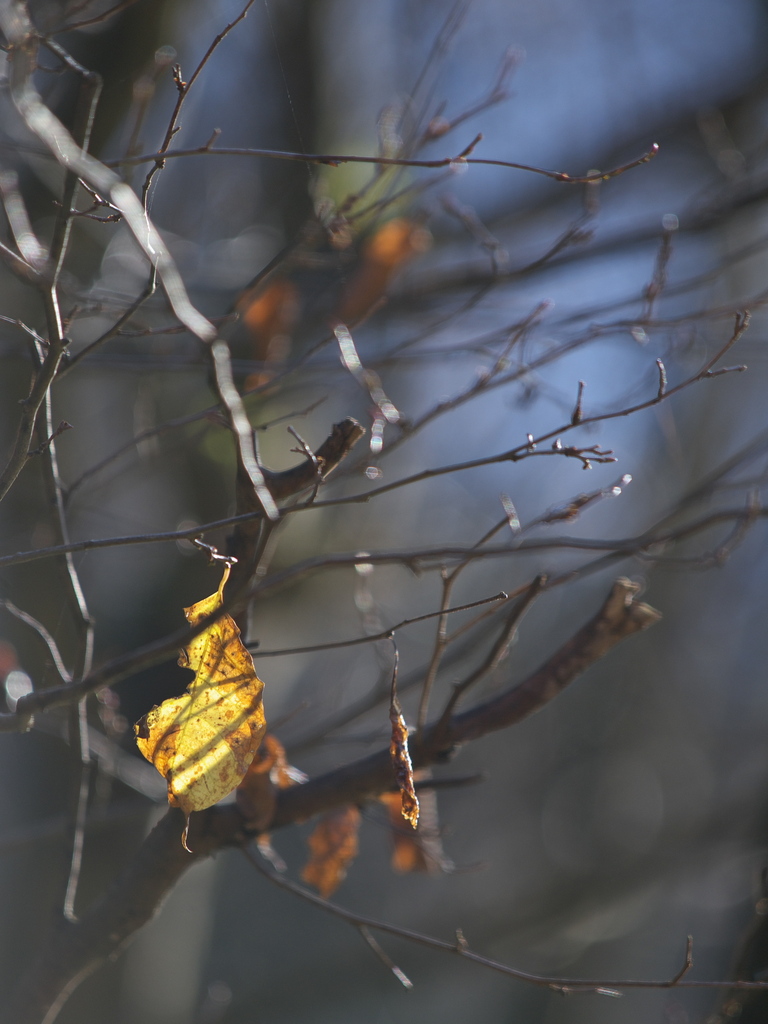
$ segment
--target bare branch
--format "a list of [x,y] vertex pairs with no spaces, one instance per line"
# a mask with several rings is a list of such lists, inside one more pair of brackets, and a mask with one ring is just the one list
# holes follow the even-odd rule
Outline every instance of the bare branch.
[[68,23],[61,26],[57,31],[60,32],[66,32],[73,31],[99,24],[106,21],[137,3],[139,0],[122,0],[120,2],[102,13],[77,21]]
[[494,960],[472,951],[461,929],[456,929],[456,941],[449,942],[358,914],[329,901],[266,867],[249,846],[243,851],[255,868],[276,885],[359,929],[365,928],[383,932],[416,944],[442,952],[450,953],[520,981],[560,992],[565,995],[577,992],[590,992],[597,995],[616,996],[621,990],[643,989],[698,988],[709,989],[742,988],[746,990],[768,989],[768,981],[713,981],[683,980],[692,965],[692,937],[688,937],[684,967],[671,978],[656,980],[606,980],[566,978],[533,974]]
[[[346,457],[365,432],[358,422],[350,417],[333,426],[331,434],[312,455],[312,461],[306,459],[296,466],[280,473],[262,469],[265,485],[275,501],[283,500],[323,481]],[[230,543],[231,553],[239,560],[232,577],[232,585],[246,587],[258,563],[258,554],[265,539],[262,533],[263,522],[251,483],[242,464],[239,460],[236,481],[236,497],[238,517]]]
[[30,445],[39,413],[56,373],[66,347],[66,339],[53,337],[50,341],[45,355],[35,375],[28,395],[21,403],[21,413],[12,452],[0,477],[0,501],[4,498],[15,482],[30,457]]
[[335,166],[347,163],[357,163],[399,167],[436,168],[467,165],[495,166],[520,170],[545,176],[556,181],[571,184],[583,184],[609,180],[650,161],[659,153],[659,146],[655,143],[638,158],[604,172],[582,175],[577,175],[504,160],[471,157],[467,154],[483,139],[478,135],[462,152],[455,156],[428,160],[378,156],[362,156],[351,154],[316,154],[271,150],[216,147],[212,149],[206,146],[130,156],[105,162],[105,166],[112,167],[135,165],[154,161],[193,156],[227,156],[252,157]]
[[453,613],[466,611],[492,603],[509,601],[509,596],[504,591],[486,598],[453,607],[444,607],[437,611],[405,619],[390,627],[377,633],[334,642],[272,650],[262,650],[257,643],[248,645],[253,657],[273,657],[316,652],[366,644],[391,639],[400,630],[411,625],[436,618],[441,618]]
[[70,683],[72,678],[64,663],[55,640],[43,624],[28,613],[18,608],[10,601],[2,598],[0,605],[10,614],[33,629],[45,645],[55,666],[61,681],[66,684]]
[[520,599],[513,604],[499,637],[480,666],[461,682],[456,684],[443,712],[438,727],[446,727],[457,705],[470,688],[474,686],[497,668],[506,655],[515,637],[519,624],[535,600],[546,586],[547,578],[546,574],[538,574]]
[[[167,127],[166,133],[153,166],[148,172],[142,188],[142,203],[146,209],[150,189],[154,176],[163,168],[165,155],[174,137],[179,130],[178,121],[184,103],[191,89],[210,58],[224,38],[244,19],[255,0],[247,0],[246,4],[239,15],[218,34],[210,45],[188,81],[182,81],[180,65],[175,65],[173,71],[178,93],[176,102]],[[210,140],[202,149],[203,152],[212,152]]]

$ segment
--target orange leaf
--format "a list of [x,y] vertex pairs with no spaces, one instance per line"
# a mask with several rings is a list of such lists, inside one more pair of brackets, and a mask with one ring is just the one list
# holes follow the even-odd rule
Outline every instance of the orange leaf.
[[252,358],[264,366],[257,372],[246,377],[246,390],[258,387],[269,382],[290,352],[292,332],[299,315],[300,301],[298,289],[291,280],[277,277],[264,286],[258,286],[248,290],[238,298],[237,309],[250,337]]
[[[252,659],[240,639],[240,631],[231,617],[225,614],[193,639],[180,655],[179,663],[195,672],[195,678],[182,696],[168,700],[145,715],[135,726],[138,748],[167,780],[169,804],[182,808],[186,815],[211,806],[230,793],[246,774],[266,728],[262,702],[263,683],[256,675]],[[227,565],[218,592],[184,610],[186,617],[193,626],[208,617],[222,605],[224,586],[229,574]]]
[[358,849],[358,831],[361,817],[359,809],[352,804],[323,814],[308,840],[311,856],[302,873],[302,878],[318,890],[324,898],[330,896],[338,887],[346,876],[348,867],[357,855]]
[[401,814],[411,825],[415,829],[417,825],[419,816],[419,802],[415,792],[412,765],[408,747],[408,730],[397,700],[393,699],[390,709],[391,733],[390,753],[397,783],[400,791],[401,799]]
[[427,229],[404,218],[396,218],[387,222],[374,233],[363,248],[360,264],[341,296],[334,318],[350,325],[357,323],[382,300],[391,281],[398,270],[415,255],[425,251],[432,240]]
[[454,870],[454,866],[443,850],[438,823],[436,793],[432,790],[423,790],[419,796],[420,812],[418,827],[415,831],[403,825],[401,805],[401,797],[399,793],[384,793],[379,799],[386,807],[390,823],[393,845],[391,863],[392,869],[400,873],[421,872],[450,872]]
[[266,827],[272,819],[275,805],[275,789],[285,788],[307,780],[306,776],[288,763],[284,748],[278,739],[272,734],[267,734],[236,791],[237,804],[249,827],[259,829]]

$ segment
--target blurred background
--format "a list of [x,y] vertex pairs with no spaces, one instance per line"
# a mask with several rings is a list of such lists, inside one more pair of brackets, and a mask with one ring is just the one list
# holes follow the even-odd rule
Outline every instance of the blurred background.
[[[581,379],[585,417],[623,409],[655,397],[661,358],[671,387],[696,373],[733,333],[733,311],[751,308],[751,329],[723,363],[749,369],[700,382],[658,406],[568,433],[564,442],[613,450],[618,461],[584,470],[577,458],[530,458],[437,477],[371,500],[293,515],[265,556],[262,598],[254,601],[247,639],[267,650],[349,639],[440,608],[440,567],[365,566],[365,553],[476,544],[513,506],[526,539],[637,537],[668,515],[672,527],[759,497],[768,467],[764,341],[768,231],[768,16],[761,0],[473,0],[368,0],[259,0],[215,52],[183,104],[173,148],[240,148],[452,158],[483,133],[472,155],[580,174],[629,162],[660,143],[653,161],[598,185],[572,185],[506,167],[466,165],[394,171],[207,154],[170,160],[149,186],[149,207],[200,310],[221,323],[266,465],[277,471],[301,461],[289,424],[315,449],[343,416],[356,416],[369,433],[320,493],[320,500],[349,496],[427,469],[498,454],[569,423]],[[662,623],[624,644],[533,719],[471,745],[435,776],[484,774],[479,785],[438,791],[443,870],[399,874],[391,869],[392,829],[383,807],[364,807],[358,856],[334,899],[358,912],[451,941],[460,927],[473,950],[535,974],[609,979],[673,977],[693,934],[696,978],[727,979],[765,907],[760,878],[767,861],[766,531],[760,518],[736,537],[729,522],[687,541],[624,560],[555,546],[515,553],[515,535],[503,526],[510,553],[467,566],[453,590],[456,605],[524,585],[538,572],[573,578],[539,597],[506,661],[467,699],[471,704],[527,676],[597,610],[618,574],[641,582]],[[389,937],[380,941],[414,985],[405,991],[348,925],[275,888],[236,851],[193,868],[121,959],[82,983],[60,1015],[61,1024],[251,1024],[458,1021],[575,1024],[765,1020],[765,1007],[708,990],[632,991],[619,998],[538,989]],[[233,514],[235,459],[198,342],[179,331],[160,292],[145,299],[120,333],[87,353],[54,387],[54,419],[74,426],[57,441],[72,539],[177,531]],[[139,1],[115,17],[56,36],[81,63],[105,76],[92,150],[105,161],[157,151],[177,98],[171,66],[188,79],[212,41],[243,7],[232,0]],[[41,941],[61,894],[74,772],[64,715],[39,715],[31,734],[2,736],[0,984],[7,989]],[[268,719],[296,767],[312,776],[378,749],[387,742],[391,645],[383,643],[258,660]],[[131,722],[188,684],[189,672],[166,663],[92,700],[90,817],[77,909],[84,910],[131,857],[166,805],[163,780],[136,754]],[[182,609],[217,589],[218,575],[186,541],[80,552],[74,559],[94,621],[97,663],[164,635],[181,624]],[[122,224],[78,217],[62,282],[72,353],[86,352],[145,291],[149,270]],[[2,276],[0,429],[10,445],[32,361],[16,320],[44,331],[37,295]],[[71,666],[78,648],[61,565],[49,559],[6,569],[0,595],[47,626]],[[57,167],[30,145],[4,91],[0,100],[2,168],[15,171],[38,238],[49,239],[61,182]],[[57,543],[41,470],[30,465],[0,508],[3,554]],[[47,653],[26,624],[0,608],[0,668],[9,707],[27,687],[56,681]],[[430,621],[398,633],[403,706],[412,724],[436,628]],[[436,682],[432,714],[489,649],[493,618],[450,648]],[[360,358],[400,416],[387,419],[326,339],[329,317],[349,321]],[[76,78],[43,50],[36,86],[65,123],[72,117]],[[40,31],[57,31],[102,9],[42,2],[31,7]],[[272,837],[292,879],[299,879],[311,823]],[[306,558],[340,552],[362,555],[362,566],[290,575]],[[597,496],[575,519],[557,513],[583,491]],[[141,191],[149,164],[121,168]],[[78,209],[109,217],[81,193]],[[227,529],[205,538],[225,548]]]

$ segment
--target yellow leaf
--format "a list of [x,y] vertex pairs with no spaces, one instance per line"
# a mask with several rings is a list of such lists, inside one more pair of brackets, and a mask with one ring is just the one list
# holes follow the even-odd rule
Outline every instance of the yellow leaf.
[[[155,707],[136,724],[137,745],[142,753],[167,780],[169,803],[182,809],[186,815],[210,807],[235,789],[247,772],[266,729],[262,700],[263,683],[256,675],[252,658],[240,640],[240,631],[230,616],[225,614],[196,637],[180,653],[179,664],[193,670],[196,674],[186,693]],[[227,565],[218,592],[184,610],[189,624],[196,625],[221,607],[223,590],[229,574]]]

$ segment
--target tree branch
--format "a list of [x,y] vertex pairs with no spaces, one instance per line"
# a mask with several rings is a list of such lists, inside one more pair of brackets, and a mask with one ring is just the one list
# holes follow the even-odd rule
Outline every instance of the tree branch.
[[[265,484],[275,501],[283,500],[315,485],[326,478],[346,457],[365,432],[364,428],[355,420],[349,417],[333,426],[331,433],[313,455],[313,462],[306,458],[296,466],[281,472],[274,472],[262,467]],[[263,517],[249,478],[240,459],[238,460],[236,479],[236,510],[238,515],[246,517],[236,524],[230,540],[229,551],[237,560],[232,573],[230,586],[246,586],[255,568],[262,538]]]

